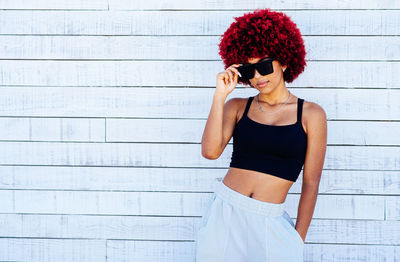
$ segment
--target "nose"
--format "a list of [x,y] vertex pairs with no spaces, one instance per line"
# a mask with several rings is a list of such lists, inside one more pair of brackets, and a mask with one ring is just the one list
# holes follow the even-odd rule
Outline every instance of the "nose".
[[258,69],[255,69],[254,78],[258,78],[262,76],[257,70]]

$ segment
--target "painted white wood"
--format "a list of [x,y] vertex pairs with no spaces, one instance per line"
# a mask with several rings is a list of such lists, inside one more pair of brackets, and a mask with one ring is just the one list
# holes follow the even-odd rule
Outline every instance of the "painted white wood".
[[[68,143],[56,142],[0,142],[0,165],[44,165],[83,166],[118,166],[141,167],[189,167],[193,168],[218,167],[224,168],[228,167],[231,159],[232,149],[232,144],[227,145],[224,151],[218,159],[214,160],[210,160],[201,156],[201,144],[168,144],[146,143],[76,143],[72,142]],[[376,170],[391,170],[395,171],[400,169],[400,147],[374,146],[352,146],[328,145],[325,161],[324,168],[329,169]]]
[[[118,239],[123,240],[127,239],[165,241],[194,241],[201,222],[201,216],[183,216],[129,216],[107,215],[69,215],[35,214],[0,214],[0,220],[2,224],[7,226],[0,227],[0,235],[6,237],[10,236],[20,238],[30,237],[59,239],[63,238],[78,239]],[[382,245],[400,245],[400,221],[396,220],[337,219],[325,219],[315,218],[311,222],[305,243],[337,244]]]
[[15,203],[13,200],[13,195],[14,191],[12,190],[0,190],[0,194],[1,204],[0,206],[3,211],[2,212],[8,213],[12,213],[15,208]]
[[[181,142],[200,143],[206,120],[176,119],[107,119],[107,125],[103,119],[82,119],[60,118],[16,118],[6,117],[0,119],[0,141],[68,141],[75,142],[80,141],[101,142],[106,140],[108,142]],[[355,145],[400,145],[400,138],[396,136],[391,136],[392,133],[400,133],[400,123],[396,122],[372,121],[328,121],[328,144]],[[229,144],[233,143],[231,138]]]
[[[66,11],[59,11],[55,10],[45,11],[40,10],[34,11],[0,10],[0,34],[13,34],[72,35],[108,35],[114,37],[118,35],[186,35],[190,36],[197,35],[221,35],[234,20],[234,17],[240,16],[245,12],[241,10],[195,11],[146,10],[132,11],[78,11],[74,10]],[[304,36],[313,35],[333,36],[344,35],[352,36],[356,35],[363,36],[370,35],[381,36],[388,35],[392,36],[400,34],[400,10],[396,9],[380,10],[330,10],[326,9],[316,10],[301,9],[293,11],[289,10],[283,10],[296,24]]]
[[[180,216],[202,216],[200,206],[206,203],[211,193],[148,192],[120,192],[56,191],[20,190],[12,191],[8,190],[2,191],[3,201],[11,202],[12,206],[0,206],[0,213],[64,214],[119,215],[149,215],[153,216],[157,215]],[[319,195],[314,213],[314,218],[361,219],[376,219],[383,220],[385,213],[385,199],[389,199],[397,205],[400,200],[393,196],[353,195]],[[297,207],[299,199],[299,194],[292,194],[287,196],[285,203],[286,208],[292,217],[297,217]],[[397,211],[387,211],[388,213]]]
[[[215,86],[216,73],[225,70],[221,61],[128,61],[39,61],[0,60],[0,81],[0,85],[69,86]],[[336,88],[349,87],[378,88],[399,88],[400,75],[396,73],[400,71],[400,63],[396,62],[374,61],[309,61],[304,72],[294,82],[287,85],[289,87],[294,86],[308,87],[308,86]]]
[[[193,9],[206,9],[213,10],[236,9],[248,9],[265,8],[265,1],[259,0],[250,2],[234,1],[220,1],[215,3],[204,1],[186,1],[182,0],[166,1],[153,0],[142,2],[138,1],[120,0],[104,1],[106,0],[86,1],[77,0],[69,1],[65,0],[59,1],[43,0],[32,2],[21,0],[2,0],[0,7],[3,9],[85,9],[89,8],[94,9],[131,9],[135,10],[156,9],[174,9],[178,10]],[[382,1],[376,1],[372,0],[366,1],[359,0],[355,1],[348,1],[336,2],[338,1],[305,0],[293,2],[289,1],[285,2],[277,0],[272,0],[268,2],[268,7],[274,9],[363,9],[373,9],[400,8],[400,4],[395,1],[386,0]]]
[[316,244],[310,245],[305,245],[304,256],[304,261],[307,262],[321,261],[334,262],[372,261],[381,262],[397,262],[400,254],[400,246],[370,245],[352,245]]
[[[0,259],[4,260],[33,261],[105,261],[104,241],[98,240],[70,240],[48,239],[28,239],[0,238],[0,249],[5,251],[0,254]],[[107,248],[107,261],[129,261],[138,259],[138,261],[193,261],[194,243],[190,242],[145,241],[108,240],[106,244]],[[391,261],[395,262],[400,252],[398,246],[374,245],[354,245],[312,244],[306,243],[305,248],[305,261]]]
[[34,9],[32,10],[39,9],[66,9],[71,10],[75,9],[79,10],[83,9],[102,10],[107,10],[109,1],[105,0],[92,0],[88,1],[80,0],[63,0],[59,1],[43,0],[28,1],[24,0],[2,0],[0,4],[0,9]]
[[[0,99],[0,116],[35,116],[58,117],[107,117],[152,118],[158,119],[169,118],[183,118],[206,119],[209,113],[215,88],[147,88],[143,87],[133,88],[123,88],[71,87],[59,88],[42,86],[38,87],[16,87],[2,87]],[[400,89],[366,89],[346,88],[342,89],[336,88],[296,88],[292,87],[288,89],[295,95],[308,101],[316,103],[322,106],[326,112],[328,120],[361,120],[372,121],[399,120],[400,112]],[[257,94],[254,88],[244,88],[238,87],[228,96],[227,100],[236,97],[248,98]]]
[[[243,1],[227,1],[229,0],[215,2],[201,1],[195,1],[175,0],[171,1],[165,0],[161,1],[157,0],[150,0],[141,2],[126,0],[114,0],[110,2],[110,9],[134,9],[176,9],[180,10],[185,9],[209,9],[213,10],[236,9],[247,9],[266,8],[266,2],[262,0],[257,0],[249,2]],[[307,0],[289,1],[271,0],[267,2],[268,8],[275,9],[361,9],[400,8],[400,4],[399,2],[387,0],[379,1],[370,0],[366,1],[359,0],[351,1]]]
[[94,240],[82,239],[55,239],[13,238],[0,238],[0,260],[3,261],[49,261],[63,261],[67,262],[74,261],[100,261],[98,262],[106,261],[106,241],[93,239]]
[[[227,1],[211,2],[177,1],[155,1],[99,0],[95,1],[3,0],[0,6],[0,261],[194,261],[194,240],[206,204],[213,190],[214,182],[223,178],[227,171],[232,149],[231,142],[218,160],[208,160],[201,157],[200,139],[211,104],[216,72],[223,70],[217,47],[219,37],[236,17],[259,6],[265,7],[265,2]],[[303,33],[309,62],[303,74],[292,84],[287,85],[295,95],[321,105],[325,109],[328,119],[328,147],[315,212],[307,235],[304,261],[397,261],[399,257],[400,185],[400,117],[400,62],[400,1],[295,1],[270,1],[267,6],[283,11],[293,19]],[[302,172],[286,198],[286,209],[295,222],[303,178]],[[255,90],[239,86],[229,97],[246,97],[256,94]]]
[[[115,36],[111,37],[105,36],[7,36],[2,35],[0,39],[0,57],[7,59],[101,59],[113,60],[115,59],[128,60],[215,60],[219,60],[218,47],[219,36]],[[316,60],[387,60],[396,61],[400,60],[400,37],[390,36],[304,36],[304,40],[307,54],[307,59],[311,61]],[[98,47],[93,50],[93,46]]]
[[4,117],[0,119],[0,140],[3,141],[8,140],[17,141],[71,141],[75,142],[79,141],[92,142],[105,142],[105,119],[65,118],[40,118],[18,117]]
[[397,196],[396,200],[389,197],[385,197],[385,219],[390,220],[400,220],[400,198]]
[[386,145],[391,146],[400,145],[400,137],[393,136],[392,134],[396,133],[400,133],[400,122],[370,121],[333,121],[328,123],[328,129],[330,130],[328,134],[328,140],[330,144],[357,145]]
[[156,261],[171,262],[182,261],[195,262],[194,254],[195,248],[194,243],[190,242],[184,242],[178,241],[174,242],[158,241],[137,241],[135,240],[131,241],[109,240],[107,242],[107,261],[131,261],[152,262]]
[[[201,137],[207,120],[177,119],[115,119],[111,118],[107,120],[107,142],[178,142],[201,143]],[[400,145],[400,137],[390,135],[394,133],[400,133],[400,122],[368,121],[328,121],[328,131],[329,129],[327,144],[355,145]],[[229,143],[233,143],[232,138]]]
[[[111,240],[107,242],[107,252],[109,261],[123,261],[129,259],[148,262],[159,261],[190,261],[194,262],[194,258],[190,254],[194,252],[195,245],[188,246],[186,242],[172,242],[156,241],[152,242],[146,241],[127,241]],[[324,261],[331,262],[352,262],[356,261],[397,262],[400,252],[400,246],[370,245],[351,245],[317,244],[305,244],[304,249],[304,262]],[[146,255],[142,254],[146,251]]]
[[[213,182],[224,177],[228,168],[209,169],[199,168],[183,168],[109,167],[81,167],[77,166],[71,167],[63,166],[0,166],[0,189],[16,189],[57,190],[113,191],[114,192],[156,191],[205,192],[211,192]],[[362,195],[366,194],[375,195],[400,195],[400,177],[398,171],[339,170],[328,170],[324,169],[321,178],[319,189],[319,194],[351,194]],[[301,193],[302,171],[300,175],[289,191],[290,194]]]

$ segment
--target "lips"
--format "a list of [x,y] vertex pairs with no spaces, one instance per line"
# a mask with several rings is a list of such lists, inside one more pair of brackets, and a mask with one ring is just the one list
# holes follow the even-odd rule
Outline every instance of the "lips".
[[263,82],[258,82],[257,85],[261,87],[267,85],[265,84],[269,83],[269,81],[261,81]]

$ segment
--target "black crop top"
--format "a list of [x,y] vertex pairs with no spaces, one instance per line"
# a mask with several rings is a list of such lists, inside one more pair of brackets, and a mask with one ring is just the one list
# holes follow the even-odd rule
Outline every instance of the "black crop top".
[[230,167],[234,167],[262,172],[295,182],[304,164],[307,145],[307,134],[305,133],[301,123],[301,118],[304,99],[298,98],[297,109],[297,122],[293,124],[279,126],[263,124],[252,120],[247,115],[249,109],[254,96],[249,98],[243,116],[235,126],[233,133],[233,151],[232,153]]

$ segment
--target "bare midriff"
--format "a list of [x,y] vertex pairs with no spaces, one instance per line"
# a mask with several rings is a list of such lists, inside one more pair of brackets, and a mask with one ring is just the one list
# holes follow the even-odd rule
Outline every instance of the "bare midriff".
[[290,188],[294,182],[281,178],[268,174],[256,171],[230,167],[228,171],[223,180],[224,184],[234,190],[246,196],[262,201],[274,203],[283,203],[285,200],[287,195]]

